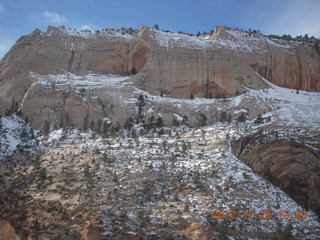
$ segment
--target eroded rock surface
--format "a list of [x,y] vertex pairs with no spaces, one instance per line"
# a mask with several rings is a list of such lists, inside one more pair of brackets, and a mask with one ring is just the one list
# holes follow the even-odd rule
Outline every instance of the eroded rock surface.
[[259,136],[248,136],[240,139],[234,147],[235,154],[253,169],[253,171],[266,178],[274,184],[279,186],[290,196],[303,206],[311,209],[320,214],[320,167],[320,157],[319,152],[310,149],[310,148],[298,143],[286,140],[277,140],[270,142],[255,142]]
[[[268,86],[261,76],[273,83],[284,87],[312,91],[320,91],[320,62],[315,45],[272,39],[259,34],[220,27],[211,35],[197,37],[173,33],[167,33],[143,27],[138,31],[124,32],[112,30],[103,31],[98,33],[82,32],[78,33],[62,28],[49,27],[45,33],[37,29],[29,35],[21,37],[0,63],[0,114],[5,115],[13,106],[31,119],[32,125],[39,129],[43,129],[43,124],[46,120],[50,122],[52,128],[64,121],[69,117],[73,119],[75,125],[79,127],[84,124],[84,119],[95,120],[113,115],[122,123],[129,115],[112,111],[109,103],[117,99],[106,99],[95,91],[88,94],[96,99],[92,104],[84,102],[71,88],[60,92],[52,86],[50,91],[40,86],[33,85],[38,81],[30,72],[45,76],[69,73],[84,77],[91,73],[103,75],[108,74],[124,75],[137,87],[154,95],[165,95],[178,98],[202,97],[209,98],[219,98],[233,96],[246,92],[247,88],[254,89],[262,89]],[[32,117],[39,115],[39,111],[43,112],[42,117],[38,118]],[[109,91],[102,87],[102,92]]]

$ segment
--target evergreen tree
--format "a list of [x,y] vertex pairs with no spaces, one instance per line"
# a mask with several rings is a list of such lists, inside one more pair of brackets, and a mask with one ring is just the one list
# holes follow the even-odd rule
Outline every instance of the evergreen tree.
[[174,125],[172,126],[176,126],[176,127],[180,125],[179,121],[174,117],[173,120],[172,124]]
[[131,72],[133,75],[137,73],[137,71],[135,67],[133,65]]
[[159,26],[160,25],[156,24],[154,26],[155,29],[159,30]]
[[226,122],[227,120],[227,113],[224,111],[222,111],[220,115],[220,121],[222,122]]
[[115,126],[112,126],[111,133],[113,136],[117,133],[119,132],[120,128],[120,124],[118,121]]
[[50,124],[48,120],[45,120],[43,130],[45,134],[48,134],[50,131]]
[[94,120],[92,120],[90,126],[90,128],[93,132],[95,129],[95,125]]
[[131,134],[133,138],[137,138],[137,133],[135,128],[134,128],[131,130]]
[[143,109],[145,105],[144,97],[141,93],[141,95],[139,95],[138,99],[136,105],[137,103],[138,109],[138,122],[141,121],[142,117],[142,115]]
[[182,123],[183,125],[187,125],[188,121],[188,117],[187,116],[183,116],[183,120]]
[[232,116],[229,112],[227,115],[227,122],[231,122],[232,120]]
[[260,113],[257,118],[254,122],[256,124],[261,124],[265,121],[264,120],[261,115]]
[[281,234],[281,238],[279,239],[283,239],[288,240],[293,239],[292,231],[293,229],[292,223],[288,223],[285,228]]
[[207,123],[207,118],[204,114],[200,113],[200,124],[201,126],[205,126]]
[[241,122],[245,122],[246,121],[246,117],[244,113],[242,111],[239,117],[238,116],[238,121]]
[[101,133],[102,124],[102,120],[100,118],[97,122],[96,127],[96,131],[99,133]]
[[161,117],[158,117],[156,124],[157,128],[159,128],[163,127],[163,121]]
[[156,127],[156,123],[155,118],[153,115],[149,118],[148,123],[146,128],[149,129],[154,129]]
[[83,128],[82,126],[83,131],[86,131],[88,128],[88,115],[86,115],[86,117],[84,119],[83,124]]
[[125,121],[124,126],[124,128],[128,130],[132,130],[131,129],[133,126],[134,121],[133,121],[132,117],[130,117]]

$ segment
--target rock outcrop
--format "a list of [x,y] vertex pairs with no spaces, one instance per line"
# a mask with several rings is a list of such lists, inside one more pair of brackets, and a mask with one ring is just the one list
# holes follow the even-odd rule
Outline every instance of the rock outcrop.
[[242,160],[253,169],[253,171],[266,178],[274,184],[280,187],[290,196],[307,209],[311,209],[319,214],[320,214],[320,173],[320,154],[302,145],[284,140],[280,140],[267,143],[254,144],[255,136],[248,136],[239,140],[234,146],[235,155]]
[[0,221],[0,239],[3,240],[20,240],[20,238],[16,233],[14,229],[10,223],[6,221]]
[[103,107],[110,104],[100,96],[94,96],[98,98],[90,104],[74,94],[66,97],[65,92],[58,91],[53,87],[48,90],[29,73],[34,73],[44,76],[71,73],[82,77],[89,73],[100,74],[115,74],[130,77],[130,81],[139,88],[155,95],[165,95],[178,98],[202,97],[211,98],[220,98],[238,95],[245,92],[247,88],[256,89],[262,89],[268,86],[261,76],[271,82],[280,86],[311,91],[320,91],[320,59],[317,48],[313,45],[272,39],[260,34],[220,27],[211,35],[197,37],[174,33],[168,33],[143,27],[138,31],[125,32],[110,30],[94,33],[84,31],[79,33],[63,28],[49,27],[46,32],[41,32],[38,28],[29,35],[20,38],[0,63],[0,115],[12,111],[12,105],[15,111],[19,110],[30,119],[33,127],[43,129],[45,120],[49,121],[52,128],[59,122],[64,121],[70,117],[77,127],[81,127],[87,121],[97,120],[111,114],[118,115]]

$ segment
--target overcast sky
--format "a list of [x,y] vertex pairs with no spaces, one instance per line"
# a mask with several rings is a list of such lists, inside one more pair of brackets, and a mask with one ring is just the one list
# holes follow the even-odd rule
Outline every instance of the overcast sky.
[[58,26],[63,25],[78,29],[90,27],[94,30],[109,27],[128,27],[139,28],[143,25],[152,26],[157,23],[161,29],[194,33],[198,31],[209,31],[217,25],[222,25],[247,29],[255,29],[267,34],[271,33],[281,35],[286,34],[297,35],[310,34],[320,38],[320,0],[89,0],[85,1],[77,0],[0,0],[0,59],[4,55],[21,35],[28,34],[38,27],[45,32],[48,25]]

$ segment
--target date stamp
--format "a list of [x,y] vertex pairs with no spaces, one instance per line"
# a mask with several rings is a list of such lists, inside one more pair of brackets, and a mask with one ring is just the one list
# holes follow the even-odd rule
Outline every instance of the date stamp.
[[215,210],[209,213],[210,220],[211,219],[261,219],[259,220],[268,219],[307,219],[308,215],[307,211],[301,210],[292,211],[284,210],[275,211],[267,210],[253,211],[255,210],[250,210],[232,211],[234,210],[227,211],[219,210]]

